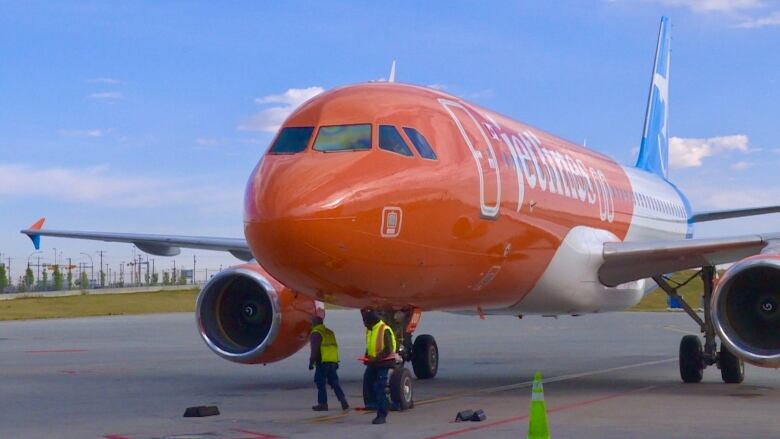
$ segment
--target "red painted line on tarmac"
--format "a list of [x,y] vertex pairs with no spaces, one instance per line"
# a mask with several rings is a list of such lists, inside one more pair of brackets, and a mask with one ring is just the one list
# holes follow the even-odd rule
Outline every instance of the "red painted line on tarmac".
[[110,435],[104,435],[103,438],[108,439],[130,439],[130,438],[126,436],[113,434],[108,434]]
[[236,428],[231,428],[230,431],[252,435],[249,439],[282,439],[282,437],[271,434],[259,432],[256,432],[248,430]]
[[36,354],[57,353],[78,353],[87,352],[87,349],[49,349],[45,350],[25,350],[24,353]]
[[78,374],[78,371],[74,370],[62,370],[59,372],[70,375],[74,375]]
[[[570,404],[554,408],[548,409],[546,413],[552,413],[565,411],[594,404],[628,395],[645,391],[658,386],[648,386],[639,389],[606,395],[601,397]],[[476,431],[522,420],[528,419],[529,415],[524,415],[513,417],[465,428],[427,437],[426,439],[441,439]]]

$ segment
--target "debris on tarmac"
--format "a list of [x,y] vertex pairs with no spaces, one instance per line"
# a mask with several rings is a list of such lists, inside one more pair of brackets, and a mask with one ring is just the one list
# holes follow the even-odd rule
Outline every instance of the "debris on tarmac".
[[192,407],[188,407],[185,411],[183,417],[203,417],[219,415],[220,413],[217,406],[196,406]]
[[465,410],[457,413],[455,420],[455,422],[470,421],[473,415],[474,415],[474,411],[472,410]]
[[477,409],[473,414],[470,420],[474,422],[480,422],[486,420],[486,416],[485,412],[481,409]]
[[477,411],[471,410],[464,410],[457,413],[455,420],[455,422],[463,422],[467,421],[480,422],[486,420],[486,413],[481,409],[475,410]]

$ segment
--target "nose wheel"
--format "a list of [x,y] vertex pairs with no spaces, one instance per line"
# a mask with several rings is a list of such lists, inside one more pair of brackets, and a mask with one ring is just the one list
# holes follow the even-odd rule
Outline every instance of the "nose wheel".
[[413,382],[411,373],[406,367],[400,367],[393,370],[389,379],[389,386],[390,399],[395,409],[403,411],[413,408]]
[[[400,366],[390,369],[387,382],[385,386],[385,391],[391,406],[392,410],[403,411],[413,408],[414,404],[413,400],[414,392],[414,381],[411,373],[407,368]],[[377,409],[377,402],[373,392],[373,383],[371,374],[366,370],[363,379],[363,398],[366,409]]]
[[415,338],[412,348],[411,360],[415,376],[419,379],[430,379],[435,377],[438,371],[439,355],[437,345],[433,336],[425,334]]

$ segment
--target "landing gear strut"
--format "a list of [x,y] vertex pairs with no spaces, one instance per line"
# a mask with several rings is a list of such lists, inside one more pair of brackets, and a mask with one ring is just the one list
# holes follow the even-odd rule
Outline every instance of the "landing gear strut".
[[417,308],[410,308],[398,311],[379,312],[380,316],[394,330],[399,348],[399,354],[404,362],[411,362],[414,374],[419,379],[430,379],[435,377],[438,371],[439,357],[438,346],[433,336],[425,334],[413,337],[421,316],[421,311]]
[[[419,379],[430,379],[436,376],[438,370],[439,358],[438,346],[433,336],[425,334],[413,338],[413,334],[420,320],[421,312],[418,308],[411,308],[400,310],[376,310],[381,319],[392,328],[396,337],[398,352],[401,362],[390,370],[387,389],[392,405],[396,410],[406,410],[413,407],[413,384],[412,373],[404,366],[404,362],[411,362],[414,375]],[[364,374],[363,391],[364,400],[367,408],[376,407],[371,386]]]
[[[699,326],[704,339],[703,346],[700,337],[693,335],[687,335],[682,338],[679,351],[679,360],[680,376],[685,383],[697,383],[702,380],[704,368],[715,364],[720,369],[723,381],[727,383],[741,383],[744,379],[744,362],[722,346],[719,351],[717,347],[715,328],[711,320],[710,308],[715,276],[715,266],[704,266],[700,270],[683,282],[670,285],[670,280],[662,276],[653,277],[654,281],[671,297],[677,300],[685,311]],[[678,290],[697,277],[701,277],[703,284],[703,318],[678,294]]]

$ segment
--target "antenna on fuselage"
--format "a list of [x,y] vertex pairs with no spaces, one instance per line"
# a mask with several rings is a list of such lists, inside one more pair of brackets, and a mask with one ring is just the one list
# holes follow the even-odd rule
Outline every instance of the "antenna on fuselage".
[[393,59],[391,66],[388,82],[391,83],[395,82],[396,65],[396,61],[394,60]]

